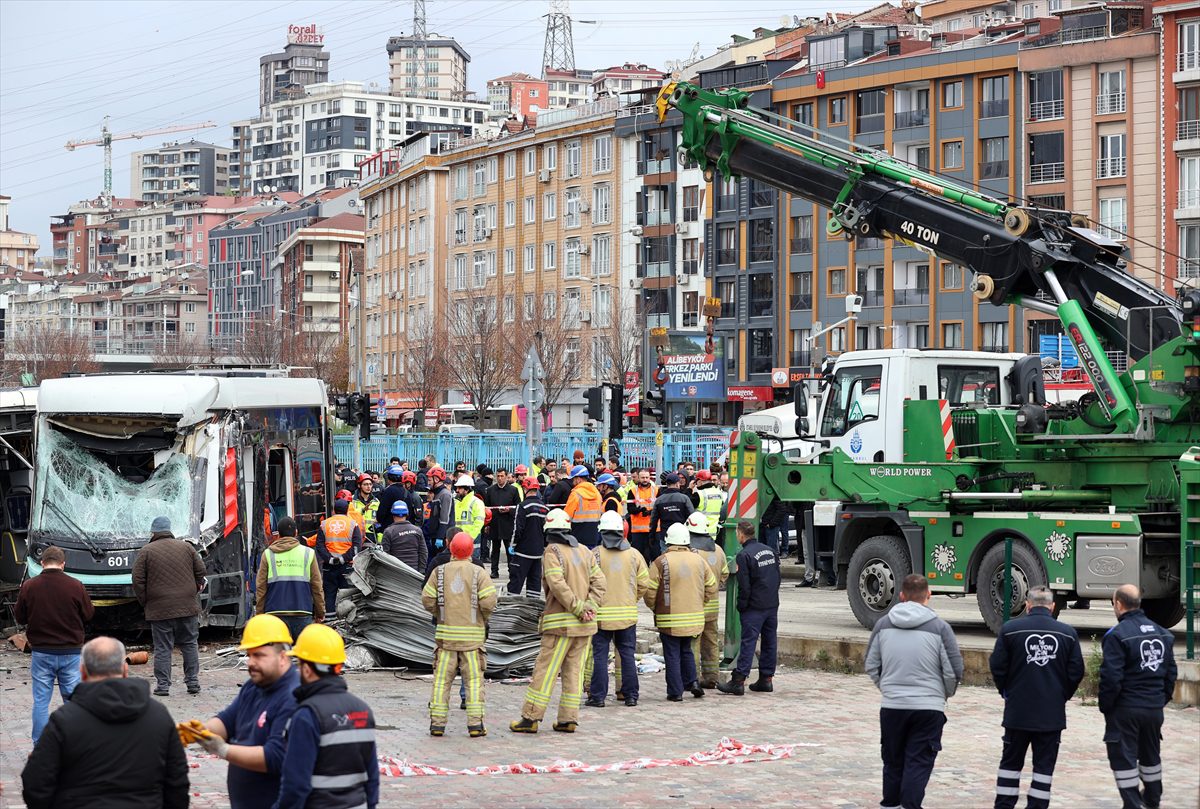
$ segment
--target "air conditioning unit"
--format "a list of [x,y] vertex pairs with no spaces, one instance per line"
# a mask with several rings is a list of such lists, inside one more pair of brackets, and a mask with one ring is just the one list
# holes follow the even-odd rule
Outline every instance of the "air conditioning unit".
[[549,183],[551,179],[551,171],[548,169],[543,169],[538,172],[538,180],[543,183]]
[[492,229],[488,228],[483,228],[480,232],[481,237],[484,239],[490,238],[492,234]]
[[592,314],[590,310],[583,310],[580,314],[580,322],[591,322]]
[[586,202],[580,202],[578,210],[582,213],[586,213],[590,212],[590,204]]
[[675,224],[675,230],[676,234],[686,234],[688,230],[688,223],[680,222]]
[[588,255],[590,252],[590,246],[585,244],[579,246],[578,251],[578,255]]
[[688,275],[683,272],[676,273],[676,278],[677,284],[683,285],[687,283],[688,279]]
[[640,226],[634,226],[629,230],[630,234],[636,238],[641,237],[643,233],[643,228]]

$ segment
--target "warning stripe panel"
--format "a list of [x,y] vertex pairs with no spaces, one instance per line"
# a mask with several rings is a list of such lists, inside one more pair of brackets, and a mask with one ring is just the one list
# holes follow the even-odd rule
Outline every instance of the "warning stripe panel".
[[954,438],[951,411],[948,400],[939,400],[940,414],[946,460],[952,460],[954,456],[956,448],[956,443]]
[[737,512],[738,518],[743,519],[754,519],[757,508],[757,480],[750,479],[742,482]]
[[237,494],[237,467],[236,448],[231,447],[226,450],[224,473],[224,536],[228,536],[239,525]]

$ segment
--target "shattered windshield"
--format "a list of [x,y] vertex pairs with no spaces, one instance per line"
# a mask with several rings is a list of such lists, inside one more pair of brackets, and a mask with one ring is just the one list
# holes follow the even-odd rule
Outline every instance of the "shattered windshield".
[[[92,539],[149,539],[149,527],[156,516],[168,516],[177,536],[186,536],[192,523],[193,480],[187,456],[174,452],[162,463],[143,476],[131,475],[132,480],[113,470],[105,453],[93,453],[58,431],[45,424],[40,433],[37,448],[37,497],[31,529],[44,535],[76,537],[82,532]],[[170,451],[155,453],[160,457]]]

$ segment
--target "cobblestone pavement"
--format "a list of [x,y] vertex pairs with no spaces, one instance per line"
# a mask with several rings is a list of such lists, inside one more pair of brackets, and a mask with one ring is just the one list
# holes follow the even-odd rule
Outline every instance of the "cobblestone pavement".
[[[538,736],[513,736],[505,727],[517,714],[524,690],[520,685],[488,684],[488,738],[468,739],[462,712],[452,709],[449,736],[438,740],[426,736],[429,679],[386,672],[349,674],[351,689],[371,702],[378,720],[380,753],[448,768],[527,762],[546,764],[563,758],[605,764],[636,757],[677,758],[715,747],[723,736],[755,744],[817,743],[823,746],[797,748],[793,759],[712,767],[682,767],[609,773],[384,778],[382,807],[424,805],[488,807],[756,806],[863,808],[879,805],[878,694],[866,676],[783,669],[777,677],[775,694],[734,698],[711,692],[704,700],[667,703],[661,674],[643,678],[641,706],[584,710],[579,732],[572,736],[551,732],[548,723]],[[1000,699],[991,689],[964,687],[950,702],[944,744],[925,804],[932,809],[965,809],[990,806],[1000,743]],[[1076,699],[1068,708],[1069,725],[1054,782],[1055,808],[1095,809],[1120,806],[1101,740],[1103,724],[1097,709]],[[20,807],[19,773],[29,749],[30,705],[28,658],[6,649],[0,657],[0,729],[0,806]],[[1168,709],[1164,733],[1165,808],[1190,809],[1200,806],[1200,709]],[[245,675],[241,670],[209,668],[219,663],[210,646],[204,655],[203,694],[189,698],[177,681],[177,693],[164,701],[178,720],[210,716],[230,701]],[[224,807],[225,762],[192,756],[193,807]],[[135,674],[150,677],[149,666],[138,666]]]

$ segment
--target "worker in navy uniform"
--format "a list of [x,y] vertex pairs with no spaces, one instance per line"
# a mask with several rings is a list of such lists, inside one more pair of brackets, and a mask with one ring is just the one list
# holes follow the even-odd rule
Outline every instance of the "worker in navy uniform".
[[509,541],[508,551],[510,559],[508,593],[519,595],[523,588],[527,594],[541,594],[542,560],[545,547],[544,522],[549,509],[538,497],[539,483],[535,477],[526,477],[522,483],[526,495],[517,511],[512,536]]
[[398,500],[403,501],[408,504],[408,493],[402,483],[403,473],[402,467],[397,463],[389,466],[385,471],[387,485],[379,494],[375,511],[375,524],[373,532],[378,538],[391,523],[391,506]]
[[1116,589],[1112,604],[1119,622],[1106,633],[1102,643],[1103,661],[1101,666],[1098,701],[1106,723],[1104,738],[1110,763],[1125,809],[1154,809],[1160,805],[1162,790],[1162,766],[1160,752],[1163,707],[1172,699],[1177,672],[1172,646],[1174,638],[1171,633],[1148,618],[1141,608],[1141,596],[1137,585],[1128,584]]
[[661,489],[652,506],[649,529],[650,535],[649,539],[652,555],[651,560],[666,552],[665,538],[667,530],[674,524],[683,524],[695,509],[690,496],[681,489],[682,477],[672,471],[664,476],[665,487]]
[[741,628],[741,644],[735,669],[728,683],[718,683],[717,688],[722,693],[740,696],[744,694],[754,656],[755,646],[759,645],[759,678],[748,687],[755,692],[772,692],[777,659],[777,629],[781,573],[779,558],[773,549],[757,540],[756,526],[749,520],[742,520],[737,525],[736,536],[741,548],[735,560],[737,589],[737,605]]
[[375,740],[375,720],[371,708],[361,699],[349,693],[342,672],[345,660],[344,641],[333,628],[314,623],[303,630],[290,654],[298,663],[301,685],[294,693],[298,705],[285,732],[286,746],[279,796],[271,809],[349,809],[354,806],[375,809],[379,801],[379,770]]
[[1003,747],[997,778],[995,809],[1014,809],[1018,802],[1020,782],[1027,749],[1032,748],[1032,778],[1028,791],[1026,809],[1045,809],[1049,806],[1051,784],[1059,748],[1061,732],[1066,726],[1065,704],[1074,694],[1084,675],[1084,663],[1076,629],[1052,617],[1054,595],[1048,587],[1040,585],[1028,588],[1025,616],[1006,622],[997,638],[989,661],[993,681],[1005,701]]

